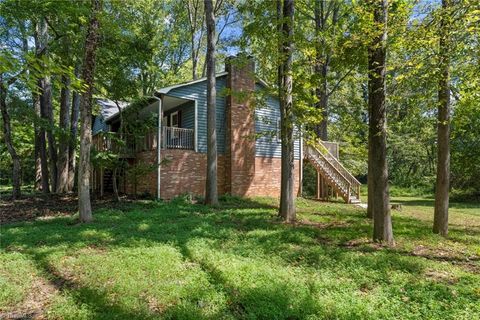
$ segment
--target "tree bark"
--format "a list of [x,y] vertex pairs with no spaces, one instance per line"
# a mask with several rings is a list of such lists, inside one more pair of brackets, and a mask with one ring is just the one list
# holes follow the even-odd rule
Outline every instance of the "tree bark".
[[[73,193],[75,183],[76,161],[76,149],[78,126],[79,115],[80,101],[80,96],[78,92],[74,90],[73,94],[71,115],[70,128],[69,151],[68,158],[69,162],[68,167],[69,171],[68,178],[68,191]],[[77,68],[75,74],[79,76],[79,72]]]
[[34,147],[35,169],[35,182],[34,188],[38,191],[42,190],[42,170],[41,163],[40,148],[41,150],[40,141],[40,129],[38,123],[37,123],[40,118],[40,99],[38,94],[34,93],[32,96],[34,107],[35,116],[37,119],[34,124]]
[[114,198],[116,202],[120,202],[120,198],[118,190],[117,181],[117,177],[118,167],[116,166],[112,171],[112,179]]
[[98,14],[101,9],[101,5],[100,0],[91,0],[92,9],[91,17],[89,22],[85,44],[85,51],[82,76],[86,89],[81,98],[80,115],[80,157],[78,181],[79,195],[79,213],[81,222],[89,222],[93,219],[91,207],[90,194],[90,154],[92,139],[91,123],[92,119],[92,97],[93,91],[96,51],[99,39],[99,25]]
[[68,157],[69,155],[69,148],[70,118],[70,79],[66,76],[62,76],[62,85],[60,101],[60,111],[59,126],[61,130],[61,135],[59,143],[59,148],[58,169],[57,186],[56,193],[64,193],[68,191],[69,167],[68,169],[69,161]]
[[[315,0],[314,7],[315,30],[317,38],[315,44],[316,62],[315,60],[314,70],[320,81],[315,90],[316,98],[317,96],[316,108],[321,111],[322,119],[314,128],[317,136],[322,140],[327,141],[328,139],[328,102],[329,98],[328,85],[328,74],[330,66],[332,54],[331,49],[326,48],[325,40],[320,40],[321,34],[331,27],[333,33],[338,20],[339,3],[335,0],[332,2],[328,2],[324,0]],[[331,14],[331,20],[330,25],[328,22]],[[328,10],[326,10],[326,6],[329,6]]]
[[[293,98],[292,93],[293,79],[292,74],[293,52],[293,40],[294,6],[293,0],[284,0],[282,12],[281,49],[279,53],[281,61],[281,66],[279,78],[281,81],[280,93],[281,129],[281,152],[282,156],[281,163],[281,190],[279,216],[288,222],[294,222],[296,218],[294,192],[294,143],[293,130],[294,126],[293,115]],[[277,3],[277,12],[278,10],[278,1]]]
[[[197,70],[198,68],[199,56],[204,29],[204,19],[207,15],[203,15],[201,11],[201,0],[188,0],[187,7],[189,21],[190,27],[190,45],[191,49],[192,69],[192,79],[195,80],[198,78]],[[200,25],[200,33],[199,38],[196,37],[197,29],[198,25]]]
[[[40,93],[39,98],[39,114],[41,123],[38,130],[38,134],[37,138],[40,158],[41,177],[42,193],[50,193],[48,161],[47,151],[46,136],[45,123],[47,122],[46,118],[45,101],[44,96],[45,78],[41,78],[37,80],[37,85]],[[39,59],[46,53],[46,48],[48,40],[47,37],[47,24],[45,18],[40,18],[40,19],[36,26],[35,36],[36,58]]]
[[371,116],[369,126],[369,142],[371,142],[369,156],[369,166],[373,175],[369,178],[373,184],[372,188],[373,194],[368,195],[373,197],[373,207],[374,221],[373,240],[386,243],[390,245],[394,244],[391,216],[389,201],[388,176],[388,169],[386,155],[386,147],[387,143],[386,138],[386,85],[385,81],[386,69],[386,59],[387,23],[388,5],[387,0],[375,1],[372,4],[374,12],[374,21],[380,31],[378,35],[375,35],[368,51],[369,108]]
[[53,115],[52,98],[52,91],[51,76],[46,76],[43,80],[43,89],[41,97],[41,108],[43,109],[44,115],[43,113],[44,118],[48,120],[48,130],[46,131],[48,143],[49,164],[50,174],[50,182],[52,187],[52,191],[56,192],[57,186],[57,178],[58,174],[57,165],[57,146],[55,137],[53,133],[54,121]]
[[450,80],[448,44],[449,43],[448,34],[448,11],[451,4],[451,0],[442,0],[442,17],[440,22],[439,63],[440,76],[439,80],[438,103],[437,145],[437,170],[434,215],[433,232],[444,236],[448,236],[448,220],[449,198],[450,172],[450,147],[449,143],[450,137]]
[[3,131],[5,144],[10,155],[12,159],[13,168],[12,169],[12,184],[13,188],[12,193],[12,199],[15,200],[19,198],[21,194],[21,168],[20,159],[14,147],[12,138],[10,117],[8,113],[7,104],[7,88],[3,82],[3,75],[0,75],[0,104],[1,112],[3,123]]
[[216,121],[216,90],[215,67],[215,57],[216,53],[215,42],[215,18],[212,0],[204,0],[207,30],[207,90],[207,129],[208,133],[207,138],[207,166],[206,189],[206,196],[205,200],[206,204],[213,205],[218,204],[217,175],[217,144]]

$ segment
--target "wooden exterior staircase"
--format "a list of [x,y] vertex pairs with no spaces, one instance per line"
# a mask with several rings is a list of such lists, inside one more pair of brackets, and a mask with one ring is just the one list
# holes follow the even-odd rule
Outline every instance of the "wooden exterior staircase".
[[354,204],[361,203],[360,198],[360,188],[361,184],[338,160],[320,140],[318,143],[305,145],[304,154],[304,158],[310,162],[316,169],[318,174],[321,175],[331,188],[336,192],[344,199],[346,203],[350,203]]

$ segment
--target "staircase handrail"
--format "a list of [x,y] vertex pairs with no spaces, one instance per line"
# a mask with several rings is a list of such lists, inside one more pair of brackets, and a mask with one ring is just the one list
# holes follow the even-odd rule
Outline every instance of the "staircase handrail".
[[[322,157],[322,158],[334,171],[337,174],[347,182],[347,190],[344,190],[349,193],[348,197],[350,198],[350,193],[353,192],[357,199],[360,199],[360,189],[361,183],[333,156],[323,144],[310,142],[307,145],[307,152],[313,153],[308,149],[313,149],[318,154]],[[328,157],[321,151],[323,151],[330,157]],[[320,148],[316,147],[319,146]]]
[[340,166],[342,169],[354,183],[357,184],[361,185],[360,181],[359,181],[345,168],[341,162],[337,160],[323,144],[321,141],[319,141],[321,146],[324,148],[333,160],[334,161],[336,165]]
[[[321,156],[325,161],[333,170],[337,174],[347,183],[347,186],[351,186],[352,184],[334,165],[316,148],[313,146],[309,144],[307,144],[307,150],[311,149],[315,151],[315,153],[321,155]],[[308,152],[311,154],[313,154],[313,152]]]

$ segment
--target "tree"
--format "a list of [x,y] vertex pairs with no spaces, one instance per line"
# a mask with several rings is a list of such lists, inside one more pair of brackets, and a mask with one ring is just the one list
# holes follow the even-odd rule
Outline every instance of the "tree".
[[[198,78],[197,71],[199,60],[200,54],[200,50],[202,46],[203,35],[205,30],[204,27],[204,21],[208,14],[205,7],[205,14],[202,12],[204,8],[202,8],[200,0],[188,0],[187,6],[189,23],[190,27],[190,39],[192,67],[192,79],[195,80]],[[212,9],[212,15],[213,13],[213,7]],[[208,61],[207,63],[207,69],[208,67]]]
[[12,179],[13,189],[12,196],[13,200],[17,199],[21,194],[21,170],[20,159],[14,147],[12,137],[10,117],[7,108],[7,91],[8,85],[14,82],[16,80],[12,79],[7,83],[4,83],[3,74],[2,72],[0,75],[0,106],[3,123],[3,130],[5,143],[12,159],[13,164],[12,173]]
[[[80,94],[76,89],[73,93],[70,123],[70,132],[68,154],[68,182],[67,191],[72,192],[74,188],[75,175],[76,167],[76,154],[77,138],[78,126],[80,103]],[[79,67],[75,67],[75,77],[79,72]]]
[[278,78],[281,118],[281,152],[282,156],[281,163],[281,191],[279,216],[288,222],[292,222],[296,220],[294,191],[294,145],[293,128],[294,124],[293,113],[293,98],[292,94],[293,80],[292,74],[293,52],[294,5],[293,0],[283,0],[283,8],[281,0],[277,0],[277,11],[279,26],[279,36],[280,40],[279,51],[279,59]]
[[217,144],[216,121],[216,89],[215,66],[215,20],[213,4],[213,0],[204,0],[207,29],[207,166],[206,189],[206,196],[205,200],[206,204],[214,205],[218,204],[217,177]]
[[338,19],[340,4],[337,0],[330,1],[328,2],[324,0],[315,0],[314,9],[315,32],[318,39],[316,40],[315,47],[315,51],[316,57],[314,69],[320,83],[315,90],[315,94],[317,98],[316,106],[322,114],[322,119],[320,123],[315,126],[315,131],[318,137],[323,140],[328,140],[328,133],[327,129],[328,125],[328,100],[329,96],[328,87],[328,74],[332,57],[332,51],[331,47],[327,45],[324,32],[334,33]]
[[80,111],[80,154],[78,184],[80,222],[89,222],[93,219],[92,214],[90,198],[90,154],[92,139],[91,123],[92,117],[92,100],[94,81],[94,76],[96,52],[99,39],[99,24],[98,15],[101,10],[101,0],[91,0],[91,15],[88,27],[85,45],[85,51],[83,65],[82,80],[84,81],[86,89],[81,98]]
[[[48,161],[46,139],[46,131],[44,122],[41,122],[35,136],[37,146],[40,160],[41,182],[42,193],[49,193],[50,191]],[[37,59],[41,60],[45,53],[47,45],[46,35],[47,31],[47,27],[46,20],[42,18],[36,25],[35,37],[36,57]],[[38,78],[37,83],[39,93],[38,98],[38,108],[36,103],[35,110],[39,118],[43,120],[45,117],[45,99],[44,82],[43,78]]]
[[438,87],[438,112],[437,135],[437,173],[435,193],[435,204],[434,213],[433,232],[444,236],[448,236],[448,216],[449,198],[450,176],[450,83],[449,40],[449,19],[451,19],[448,12],[451,8],[451,0],[442,0],[442,7],[439,30],[440,34],[439,43],[439,64],[438,68],[440,72]]
[[384,242],[390,244],[394,244],[389,199],[388,178],[386,128],[386,90],[385,86],[386,62],[387,23],[388,5],[387,0],[381,1],[373,1],[372,5],[374,23],[378,28],[378,33],[376,33],[368,49],[369,105],[369,165],[371,176],[367,177],[372,186],[372,194],[367,195],[373,199],[372,207],[374,223],[373,240]]
[[59,122],[61,133],[59,144],[58,170],[57,183],[56,193],[64,193],[68,191],[69,167],[69,140],[70,118],[70,78],[65,75],[62,78],[62,85],[60,101],[60,109]]

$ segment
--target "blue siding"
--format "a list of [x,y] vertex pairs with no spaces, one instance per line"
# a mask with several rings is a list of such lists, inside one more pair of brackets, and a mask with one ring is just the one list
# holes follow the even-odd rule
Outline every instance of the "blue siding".
[[[265,105],[257,106],[255,113],[255,129],[257,137],[256,142],[256,156],[267,157],[281,157],[281,142],[276,138],[277,119],[280,119],[279,101],[270,95],[266,100]],[[188,85],[170,90],[167,95],[193,100],[197,100],[198,116],[198,152],[207,153],[207,118],[206,95],[206,81],[202,81],[194,84]],[[216,82],[217,96],[217,119],[217,135],[218,153],[225,153],[225,143],[226,121],[225,116],[226,100],[225,96],[226,76],[218,77]],[[182,127],[190,128],[194,128],[194,105],[192,101],[181,106],[182,110]],[[296,139],[294,147],[295,149],[295,159],[299,159],[299,139]],[[261,90],[261,85],[257,85],[256,89]],[[295,133],[298,134],[297,129]]]
[[108,126],[104,121],[103,117],[100,113],[99,115],[96,115],[94,121],[92,130],[93,134],[95,134],[101,132],[107,132],[109,131],[109,127]]
[[185,128],[194,129],[195,125],[195,104],[193,101],[182,105],[180,109],[181,111],[181,127]]
[[[176,88],[170,90],[167,95],[193,100],[197,100],[198,116],[198,152],[207,153],[207,108],[206,104],[207,84],[206,80],[196,83]],[[217,144],[219,153],[225,153],[225,127],[226,123],[225,116],[225,107],[226,101],[224,93],[224,90],[226,86],[226,76],[217,77],[216,85],[217,93],[216,104],[217,110],[216,110]],[[194,120],[194,114],[187,114],[182,115],[190,120],[192,116]]]
[[177,111],[180,111],[180,122],[179,127],[183,128],[194,129],[195,123],[195,105],[194,101],[189,101],[179,106],[165,112],[164,115],[165,116],[169,117],[170,114]]
[[[257,105],[255,112],[256,145],[256,156],[269,157],[281,157],[281,143],[278,136],[277,139],[277,123],[280,119],[280,110],[279,101],[274,97],[268,96],[262,105]],[[299,145],[300,147],[299,139],[296,139],[294,145],[295,159],[299,159]],[[261,86],[257,84],[256,90],[262,90]],[[295,135],[298,135],[298,130],[295,130]]]

